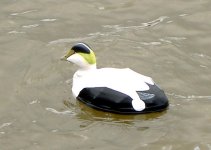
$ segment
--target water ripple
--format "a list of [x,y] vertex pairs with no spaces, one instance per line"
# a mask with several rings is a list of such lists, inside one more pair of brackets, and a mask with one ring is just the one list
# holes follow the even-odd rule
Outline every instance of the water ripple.
[[205,58],[211,60],[211,57],[205,54],[201,53],[195,53],[191,56],[194,56],[199,57],[204,59]]
[[57,111],[56,109],[47,107],[46,110],[56,114],[63,115],[67,115],[68,114],[72,115],[76,115],[76,113],[72,111],[66,110],[68,111]]
[[37,99],[32,101],[29,103],[31,105],[36,104],[41,102]]
[[57,20],[58,19],[54,19],[46,18],[47,19],[43,19],[39,21],[46,22],[53,22]]
[[13,123],[9,122],[7,123],[3,123],[1,126],[0,124],[0,129],[11,125]]
[[[52,41],[49,42],[48,45],[63,43],[69,43],[73,42],[82,41],[99,37],[99,36],[103,37],[105,36],[109,36],[113,35],[118,36],[117,33],[124,32],[128,30],[134,30],[143,29],[147,27],[151,27],[156,25],[162,22],[166,19],[170,17],[167,16],[162,16],[154,20],[144,23],[140,24],[142,25],[133,26],[129,26],[113,25],[104,25],[101,27],[109,29],[110,31],[101,32],[89,33],[87,37],[69,38],[59,39]],[[154,42],[150,43],[142,43],[144,44],[157,45],[162,44],[159,42]]]
[[172,40],[180,41],[181,40],[186,40],[188,38],[184,37],[167,37],[167,39]]
[[173,93],[167,93],[167,95],[174,96],[175,98],[188,99],[192,99],[190,100],[197,99],[211,99],[211,96],[209,95],[188,95],[186,96]]
[[34,28],[39,26],[39,24],[30,24],[32,25],[27,25],[21,26],[24,28]]
[[189,15],[187,14],[183,13],[185,14],[181,14],[178,16],[183,17]]
[[162,22],[166,19],[170,17],[167,16],[162,16],[156,19],[146,23],[142,23],[142,25],[146,27],[150,26],[154,26]]
[[63,43],[69,43],[74,42],[83,41],[94,38],[96,36],[88,36],[90,37],[86,37],[72,38],[68,38],[60,39],[52,41],[49,42],[48,45],[58,44]]
[[162,22],[166,19],[170,17],[167,16],[162,16],[154,20],[147,22],[140,24],[142,25],[131,26],[127,26],[113,25],[104,25],[103,27],[107,28],[111,28],[115,29],[119,31],[122,31],[122,29],[141,29],[139,28],[143,29],[147,27],[151,27],[156,25]]
[[157,45],[161,45],[161,42],[142,42],[141,44],[148,46],[149,45],[155,45],[153,46]]
[[188,39],[185,37],[167,37],[163,38],[158,39],[162,42],[171,44],[175,42],[173,41],[182,41]]
[[27,10],[29,11],[19,12],[18,12],[10,14],[10,15],[14,16],[21,15],[33,12],[38,11],[36,10]]
[[25,32],[13,30],[14,31],[9,31],[8,34],[25,34]]

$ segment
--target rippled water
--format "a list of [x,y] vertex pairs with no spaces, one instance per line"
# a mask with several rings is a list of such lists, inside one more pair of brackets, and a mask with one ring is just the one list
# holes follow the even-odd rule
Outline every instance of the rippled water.
[[[0,19],[0,94],[1,98],[0,105],[0,149],[9,150],[62,149],[88,149],[137,150],[141,149],[170,150],[180,149],[191,150],[211,150],[211,114],[211,52],[210,47],[211,35],[210,24],[211,12],[211,2],[207,0],[175,1],[159,0],[155,1],[149,0],[100,1],[94,0],[75,1],[61,0],[32,1],[22,0],[1,0]],[[120,115],[101,112],[91,109],[73,99],[71,92],[71,79],[76,67],[59,59],[73,44],[80,41],[88,43],[96,52],[99,67],[116,67],[120,68],[129,67],[143,74],[150,76],[165,90],[170,101],[170,107],[166,112],[143,115]]]

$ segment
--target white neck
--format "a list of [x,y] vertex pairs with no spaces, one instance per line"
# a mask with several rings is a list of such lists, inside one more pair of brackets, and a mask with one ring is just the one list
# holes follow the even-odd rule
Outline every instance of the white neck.
[[79,67],[78,71],[88,71],[97,69],[96,64],[92,64],[91,66],[90,64],[82,67],[80,65],[80,69]]
[[94,65],[90,65],[86,67],[80,68],[76,71],[73,77],[75,78],[79,78],[82,77],[88,73],[91,73],[89,72],[93,71],[97,69],[96,66],[96,64],[92,64]]

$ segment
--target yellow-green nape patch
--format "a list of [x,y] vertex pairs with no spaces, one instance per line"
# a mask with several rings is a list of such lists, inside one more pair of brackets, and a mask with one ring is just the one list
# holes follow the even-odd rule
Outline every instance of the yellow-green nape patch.
[[96,59],[95,55],[93,51],[90,51],[90,54],[82,53],[77,53],[80,55],[90,64],[96,64]]

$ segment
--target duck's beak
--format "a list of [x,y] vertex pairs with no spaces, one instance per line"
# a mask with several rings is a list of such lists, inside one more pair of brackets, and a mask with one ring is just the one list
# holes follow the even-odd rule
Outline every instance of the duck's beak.
[[69,57],[75,53],[71,48],[65,55],[60,58],[61,60],[66,61],[67,61],[68,56]]

